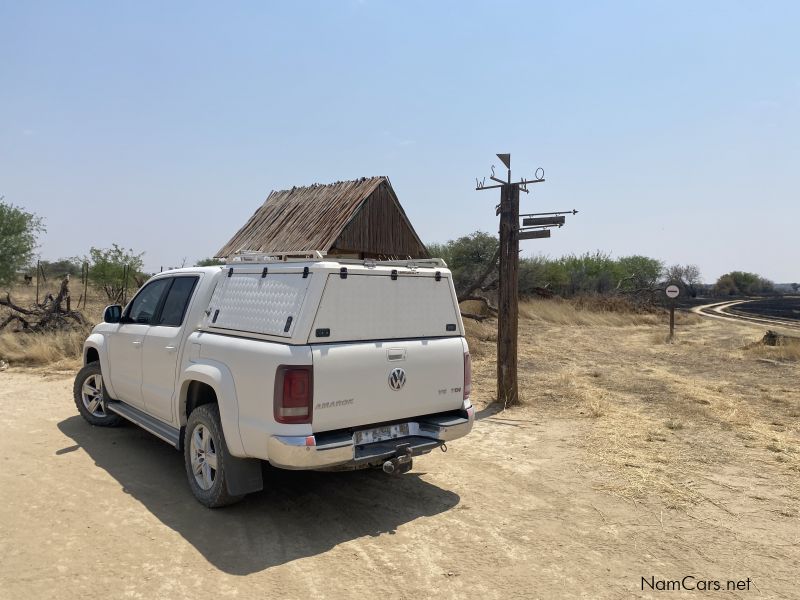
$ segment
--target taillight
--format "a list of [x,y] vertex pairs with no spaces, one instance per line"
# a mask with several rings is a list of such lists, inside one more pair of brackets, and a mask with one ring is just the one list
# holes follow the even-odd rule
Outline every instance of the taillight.
[[472,368],[471,362],[471,358],[469,352],[464,352],[464,371],[463,394],[463,398],[466,400],[470,398],[471,392]]
[[312,386],[312,367],[280,366],[276,374],[274,405],[274,416],[276,421],[280,423],[293,424],[310,423],[312,414],[313,391]]

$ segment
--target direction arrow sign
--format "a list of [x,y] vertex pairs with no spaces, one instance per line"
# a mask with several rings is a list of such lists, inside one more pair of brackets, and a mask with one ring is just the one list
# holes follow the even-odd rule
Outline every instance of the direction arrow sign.
[[523,226],[546,226],[565,225],[565,216],[555,216],[553,217],[523,218]]
[[680,292],[680,288],[676,285],[669,285],[665,290],[666,297],[673,298],[673,299],[679,296]]

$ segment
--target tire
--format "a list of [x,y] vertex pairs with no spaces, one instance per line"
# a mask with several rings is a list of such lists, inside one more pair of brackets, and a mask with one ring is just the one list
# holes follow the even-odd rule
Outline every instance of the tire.
[[217,404],[208,403],[197,407],[189,416],[184,435],[184,454],[186,473],[192,493],[199,502],[209,508],[223,507],[238,502],[244,495],[233,495],[228,492],[225,469],[226,463],[230,456],[224,438]]
[[84,366],[77,374],[74,382],[73,391],[74,400],[77,408],[82,417],[91,425],[103,427],[114,427],[122,424],[122,418],[118,415],[106,410],[104,404],[106,399],[101,370],[100,362],[93,362]]

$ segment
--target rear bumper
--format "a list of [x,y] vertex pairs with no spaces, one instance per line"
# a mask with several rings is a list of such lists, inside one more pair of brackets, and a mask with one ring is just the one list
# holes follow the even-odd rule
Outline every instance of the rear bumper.
[[365,445],[355,445],[353,433],[312,435],[308,436],[271,436],[267,441],[268,460],[274,466],[286,469],[302,470],[364,464],[378,461],[395,456],[398,446],[408,444],[406,451],[410,451],[412,456],[427,453],[447,442],[467,435],[473,427],[475,415],[474,407],[470,405],[456,415],[452,414],[435,415],[409,421],[409,436]]

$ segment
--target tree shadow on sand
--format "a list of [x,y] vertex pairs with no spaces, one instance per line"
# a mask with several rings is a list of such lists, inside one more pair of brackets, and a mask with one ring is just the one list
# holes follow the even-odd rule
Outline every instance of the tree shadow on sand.
[[458,495],[426,482],[413,472],[397,477],[374,471],[328,473],[271,469],[265,470],[265,490],[247,497],[240,503],[224,509],[210,510],[197,503],[189,490],[181,453],[135,426],[106,429],[90,426],[77,415],[59,422],[58,428],[89,454],[97,466],[105,470],[163,523],[180,534],[216,567],[230,574],[245,575],[300,558],[320,554],[348,540],[394,532],[399,526],[424,516],[432,516],[456,506],[460,499]]

